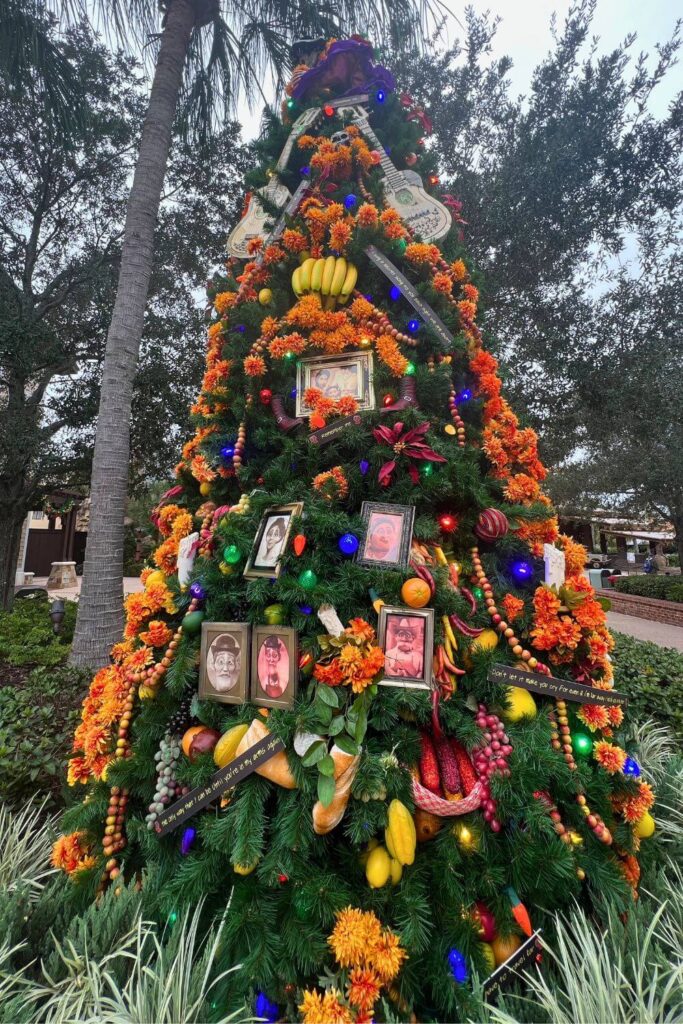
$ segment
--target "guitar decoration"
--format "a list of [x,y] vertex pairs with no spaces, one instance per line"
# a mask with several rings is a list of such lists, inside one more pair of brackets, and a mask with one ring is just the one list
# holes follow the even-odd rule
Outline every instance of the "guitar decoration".
[[452,224],[452,217],[448,209],[440,202],[425,192],[420,174],[411,170],[399,171],[389,158],[369,123],[366,109],[357,104],[354,108],[354,123],[380,154],[380,163],[385,175],[385,199],[400,215],[409,228],[417,232],[425,242],[430,242],[442,238],[449,231]]
[[[298,203],[291,209],[288,204],[293,198],[289,190],[280,180],[279,175],[285,170],[296,140],[318,121],[324,111],[318,107],[312,107],[303,112],[295,121],[275,168],[271,181],[264,187],[255,191],[250,200],[247,212],[230,233],[227,240],[227,249],[229,256],[243,260],[249,259],[248,244],[251,239],[264,236],[272,220],[272,215],[267,213],[259,197],[263,197],[267,202],[290,215],[296,210]],[[336,109],[340,107],[347,107],[368,101],[367,93],[330,101],[329,105]],[[276,239],[284,228],[283,218],[279,233],[273,231],[268,240]]]

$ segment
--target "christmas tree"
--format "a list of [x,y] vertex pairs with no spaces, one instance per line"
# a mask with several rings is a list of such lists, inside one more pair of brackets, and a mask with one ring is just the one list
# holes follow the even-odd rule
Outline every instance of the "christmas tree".
[[87,787],[87,799],[66,814],[71,833],[57,841],[54,862],[94,889],[139,877],[166,918],[203,899],[208,916],[228,910],[220,966],[237,966],[216,991],[220,1007],[244,1005],[271,1020],[364,1021],[385,1017],[455,1020],[472,1011],[471,977],[488,978],[520,948],[536,956],[535,933],[552,911],[577,898],[595,905],[606,891],[626,909],[636,892],[640,840],[651,834],[653,794],[622,746],[623,701],[613,691],[605,613],[583,574],[585,551],[563,535],[541,486],[545,473],[534,432],[521,424],[502,396],[498,366],[477,329],[477,278],[464,253],[459,203],[442,193],[428,145],[429,119],[396,84],[366,41],[300,44],[286,100],[259,143],[243,218],[229,236],[225,274],[210,283],[211,317],[203,389],[193,409],[197,426],[178,467],[178,483],[153,513],[161,538],[141,592],[128,596],[126,635],[93,681],[76,734],[68,781]]

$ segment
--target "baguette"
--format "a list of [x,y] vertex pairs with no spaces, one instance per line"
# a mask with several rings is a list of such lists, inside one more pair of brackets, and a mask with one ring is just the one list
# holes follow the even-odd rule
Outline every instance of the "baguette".
[[[255,769],[256,773],[287,789],[297,789],[297,784],[290,770],[285,752],[280,750],[268,760]],[[235,757],[237,758],[269,734],[269,729],[258,719],[254,719],[237,747]]]

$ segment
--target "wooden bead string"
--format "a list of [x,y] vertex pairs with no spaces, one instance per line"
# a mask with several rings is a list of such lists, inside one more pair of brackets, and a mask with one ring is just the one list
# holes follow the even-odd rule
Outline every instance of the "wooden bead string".
[[[523,648],[512,629],[499,614],[493,598],[493,590],[484,572],[476,545],[471,550],[475,574],[483,591],[487,610],[497,631],[505,637],[515,656],[526,662],[533,671],[550,676],[551,672],[547,666],[539,661],[527,650]],[[554,728],[551,741],[554,749],[562,751],[569,770],[575,771],[577,767],[571,747],[566,703],[562,700],[555,700],[558,718],[556,723],[553,711],[550,715]],[[601,817],[589,808],[584,794],[580,793],[576,797],[576,802],[580,805],[582,812],[586,817],[587,823],[598,839],[610,846],[613,841],[613,837]]]
[[[560,812],[547,793],[540,791],[534,791],[534,797],[539,800],[547,807],[549,815],[553,823],[554,830],[563,842],[568,845],[579,845],[581,838],[578,834],[566,828],[562,822]],[[585,871],[580,867],[576,867],[576,874],[581,881],[586,878]]]
[[[129,733],[136,687],[145,685],[154,690],[158,688],[174,657],[182,635],[181,626],[175,632],[161,660],[153,666],[129,672],[127,678],[129,685],[123,714],[119,723],[115,754],[116,759],[131,757]],[[129,796],[129,789],[113,786],[111,790],[102,843],[103,853],[108,858],[98,890],[101,895],[108,881],[114,881],[120,874],[120,868],[115,855],[125,848],[126,840],[123,831],[125,811]],[[193,598],[189,604],[187,615],[198,609],[199,600]]]
[[515,635],[513,630],[499,613],[493,597],[493,589],[484,571],[479,554],[478,546],[474,546],[471,551],[475,575],[483,591],[487,611],[497,632],[504,636],[514,656],[526,662],[532,670],[542,674],[551,675],[550,670],[533,656],[531,652],[525,649]]
[[233,459],[233,464],[236,472],[238,473],[243,463],[243,456],[246,440],[246,422],[242,421],[239,426],[238,430],[237,439],[235,445]]
[[455,425],[458,444],[459,447],[465,447],[465,425],[458,411],[455,396],[455,390],[452,388],[449,397],[449,407],[454,425]]

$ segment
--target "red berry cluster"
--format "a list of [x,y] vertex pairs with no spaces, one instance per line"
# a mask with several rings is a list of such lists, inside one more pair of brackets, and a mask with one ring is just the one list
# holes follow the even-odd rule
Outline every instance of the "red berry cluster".
[[489,780],[496,772],[505,777],[511,776],[507,760],[513,749],[501,720],[497,715],[489,713],[485,705],[480,702],[475,722],[483,731],[483,743],[472,751],[473,762],[482,786],[482,806],[484,819],[497,834],[501,829],[501,822],[496,818],[497,802],[491,797]]

